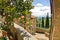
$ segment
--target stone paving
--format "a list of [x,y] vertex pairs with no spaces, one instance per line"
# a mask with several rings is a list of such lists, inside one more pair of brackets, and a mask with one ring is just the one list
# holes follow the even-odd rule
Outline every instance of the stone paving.
[[40,33],[34,33],[36,34],[32,36],[36,37],[38,40],[49,40],[49,38],[44,35],[46,34]]

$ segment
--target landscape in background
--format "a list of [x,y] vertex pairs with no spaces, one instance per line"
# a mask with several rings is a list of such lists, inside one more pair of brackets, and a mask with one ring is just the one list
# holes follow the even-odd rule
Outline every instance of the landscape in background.
[[41,29],[48,29],[46,30],[50,31],[51,25],[51,11],[50,0],[34,0],[34,2],[32,3],[34,6],[34,8],[30,10],[32,13],[32,15],[36,17],[36,26]]

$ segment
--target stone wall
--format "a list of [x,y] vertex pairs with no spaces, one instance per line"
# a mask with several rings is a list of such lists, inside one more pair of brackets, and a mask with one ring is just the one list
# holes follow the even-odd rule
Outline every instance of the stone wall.
[[15,17],[14,21],[15,23],[23,27],[25,28],[23,29],[26,29],[29,33],[34,34],[35,34],[36,30],[36,17],[29,14],[30,15],[27,15],[26,19],[26,23],[25,24],[21,24],[20,21],[20,19],[16,19]]
[[14,40],[23,40],[23,38],[20,34],[14,27],[10,27],[11,32],[13,36]]
[[[60,40],[60,0],[53,0],[52,11],[53,12],[52,19],[52,25],[51,34],[50,38],[51,36],[50,40]],[[52,31],[52,29],[53,29],[53,30]]]

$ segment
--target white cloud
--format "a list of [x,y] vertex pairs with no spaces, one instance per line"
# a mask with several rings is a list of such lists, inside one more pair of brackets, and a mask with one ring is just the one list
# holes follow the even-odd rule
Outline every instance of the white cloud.
[[46,17],[47,13],[49,13],[49,18],[51,15],[51,11],[50,6],[44,6],[43,4],[39,3],[37,3],[34,8],[30,10],[32,13],[32,15],[37,16],[41,16],[42,18],[42,16]]
[[39,3],[36,4],[37,7],[40,7],[45,6]]

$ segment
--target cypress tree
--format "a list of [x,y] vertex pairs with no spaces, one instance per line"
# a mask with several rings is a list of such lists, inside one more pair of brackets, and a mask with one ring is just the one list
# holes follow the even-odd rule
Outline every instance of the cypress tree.
[[44,28],[44,17],[42,17],[42,28]]
[[40,23],[38,23],[39,27],[40,29]]
[[47,12],[46,21],[46,28],[49,28],[49,14]]

